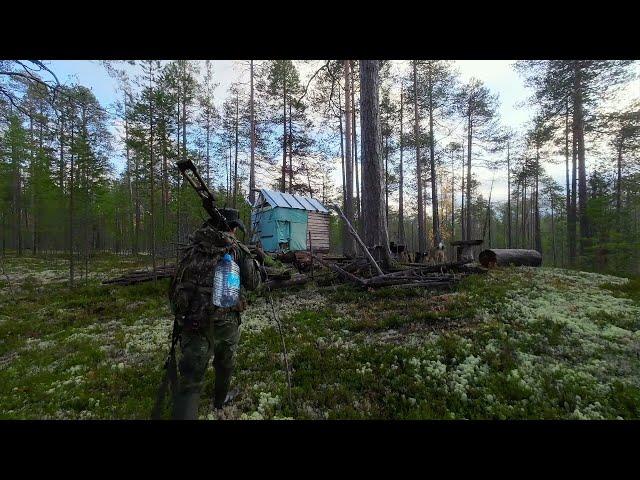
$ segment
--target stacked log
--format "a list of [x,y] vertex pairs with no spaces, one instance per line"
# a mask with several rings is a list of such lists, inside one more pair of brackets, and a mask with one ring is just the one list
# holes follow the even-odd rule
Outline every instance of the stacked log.
[[104,280],[102,284],[112,284],[125,286],[150,281],[157,279],[169,278],[173,276],[175,272],[175,264],[169,264],[169,265],[157,267],[156,270],[136,270],[115,278]]

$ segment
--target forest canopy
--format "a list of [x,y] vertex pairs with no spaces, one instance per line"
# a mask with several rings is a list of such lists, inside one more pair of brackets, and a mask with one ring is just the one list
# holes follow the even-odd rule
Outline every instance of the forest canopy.
[[[339,204],[362,236],[366,238],[365,217],[371,205],[370,173],[365,167],[373,140],[363,137],[362,122],[378,126],[381,188],[376,197],[382,197],[381,228],[387,227],[388,239],[420,253],[441,241],[482,238],[488,247],[531,248],[541,251],[546,265],[631,274],[640,273],[640,103],[636,94],[638,62],[618,60],[547,60],[511,62],[528,93],[517,104],[530,115],[527,122],[518,126],[500,114],[504,95],[480,79],[463,77],[455,60],[377,61],[377,117],[363,116],[361,91],[363,66],[359,60],[293,60],[235,61],[235,76],[221,92],[215,61],[157,60],[92,62],[117,86],[117,98],[109,104],[100,103],[91,86],[62,80],[55,62],[1,60],[0,65],[0,216],[2,252],[70,253],[70,280],[89,267],[91,256],[100,251],[151,255],[154,264],[175,258],[176,248],[205,217],[195,196],[186,188],[175,166],[176,160],[192,158],[222,205],[238,208],[247,225],[256,188],[268,188],[315,197],[325,204]],[[335,217],[331,222],[332,251],[351,254],[356,246]],[[497,182],[507,185],[505,195],[493,190]]]

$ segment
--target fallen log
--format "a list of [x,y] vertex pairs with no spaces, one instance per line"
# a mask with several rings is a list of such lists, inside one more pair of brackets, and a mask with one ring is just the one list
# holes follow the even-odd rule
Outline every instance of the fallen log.
[[418,278],[414,279],[405,279],[401,278],[382,282],[377,282],[370,284],[365,285],[370,288],[376,288],[400,285],[405,286],[433,286],[452,285],[458,281],[457,279],[431,279],[433,280],[425,279],[423,280]]
[[170,264],[170,265],[158,267],[154,270],[138,270],[130,272],[126,274],[115,278],[103,280],[101,284],[112,284],[124,286],[151,281],[155,279],[160,279],[172,277],[175,271],[175,264]]
[[380,285],[376,285],[376,287],[381,286],[392,288],[407,288],[428,287],[432,288],[441,287],[451,287],[456,282],[446,281],[440,281],[438,282],[413,282],[400,284]]
[[313,258],[321,264],[331,269],[337,273],[342,277],[347,280],[360,285],[365,285],[365,281],[346,271],[334,264],[329,262],[324,261],[323,259],[313,254]]
[[277,279],[269,280],[263,284],[264,288],[271,290],[306,284],[310,279],[307,275],[301,274],[297,274],[288,279]]
[[451,271],[457,272],[461,271],[465,271],[464,269],[467,264],[471,262],[470,260],[463,261],[429,266],[417,264],[408,264],[411,265],[419,265],[418,267],[399,270],[389,273],[372,277],[367,280],[368,283],[375,283],[375,282],[390,278],[394,278],[413,275],[418,276],[430,273],[438,274],[441,278],[450,274]]
[[280,268],[270,267],[264,267],[264,270],[266,272],[268,280],[287,280],[291,278],[292,274],[291,270],[284,270]]
[[479,261],[484,267],[491,268],[497,266],[507,266],[511,265],[516,266],[530,266],[537,267],[542,264],[542,256],[537,250],[517,249],[486,249],[479,253]]

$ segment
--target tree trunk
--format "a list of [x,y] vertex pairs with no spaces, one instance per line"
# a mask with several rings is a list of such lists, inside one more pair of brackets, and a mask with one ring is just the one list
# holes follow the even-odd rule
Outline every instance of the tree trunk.
[[[152,266],[154,273],[156,270],[156,256],[155,233],[155,211],[154,186],[155,178],[154,171],[155,167],[154,158],[154,120],[153,97],[153,84],[154,80],[153,75],[153,65],[150,63],[150,78],[149,111],[150,139],[149,146],[150,168],[150,216],[151,244]],[[157,278],[154,275],[154,282]]]
[[530,233],[531,228],[530,219],[531,202],[529,197],[527,197],[527,186],[525,186],[522,207],[523,205],[523,214],[522,218],[523,222],[523,233],[522,231],[523,239],[523,248],[527,248],[531,249],[532,247],[530,243],[531,236]]
[[[454,164],[455,151],[453,148],[451,151],[451,205],[451,225],[450,242],[455,241],[455,162]],[[451,254],[454,253],[452,249]],[[450,258],[453,258],[452,254]]]
[[75,263],[73,243],[74,223],[74,170],[75,166],[74,163],[75,157],[73,148],[74,146],[74,132],[73,117],[72,115],[71,124],[70,147],[70,178],[69,189],[70,193],[69,208],[69,269],[70,277],[69,279],[70,287],[74,287],[75,267]]
[[[516,246],[520,244],[519,234],[519,230],[518,226],[519,222],[520,202],[520,194],[518,190],[519,189],[516,189],[515,196],[516,200],[515,213],[515,237],[514,242],[513,242]],[[516,185],[518,185],[517,182]]]
[[229,204],[231,199],[232,191],[232,147],[230,144],[229,148],[229,152],[228,161],[226,161],[227,180],[226,191],[226,203]]
[[131,177],[131,161],[130,156],[129,135],[127,101],[128,95],[125,91],[124,106],[124,111],[125,143],[126,168],[127,184],[127,193],[128,197],[127,208],[127,229],[132,253],[135,253],[135,249],[133,242],[134,235],[131,234],[131,225],[135,225],[134,206],[134,198]]
[[384,155],[385,159],[384,163],[385,199],[385,215],[386,219],[387,229],[389,228],[389,174],[388,168],[389,148],[388,144],[389,140],[389,136],[386,136],[385,141]]
[[289,127],[288,142],[289,168],[288,167],[289,180],[289,193],[293,193],[293,176],[292,153],[292,146],[293,142],[292,129],[292,105],[290,100],[289,106],[288,129]]
[[511,265],[516,266],[530,266],[537,267],[542,264],[542,255],[535,250],[517,249],[487,249],[479,253],[479,261],[484,267],[501,266],[507,266]]
[[536,159],[535,182],[535,202],[534,206],[535,222],[534,228],[535,234],[535,249],[542,253],[542,244],[540,226],[540,219],[539,196],[539,175],[540,161],[539,146],[540,145],[536,144]]
[[[177,178],[177,194],[176,217],[176,247],[175,251],[176,255],[176,262],[179,262],[179,252],[178,245],[181,240],[181,179],[182,175],[178,173]],[[180,106],[178,101],[176,105],[176,151],[179,157],[180,149]],[[180,97],[180,88],[178,84],[178,100]]]
[[468,117],[467,146],[467,169],[466,192],[467,207],[466,208],[466,227],[465,232],[467,236],[465,240],[470,240],[472,236],[471,213],[471,165],[472,143],[472,120],[470,114]]
[[554,268],[556,265],[556,251],[555,228],[554,210],[553,201],[553,193],[551,193],[550,205],[551,207],[551,228],[552,242],[553,258],[553,262]]
[[[83,224],[84,240],[83,245],[84,253],[84,280],[86,285],[88,278],[88,268],[89,246],[89,203],[90,205],[89,190],[88,153],[83,149],[82,163],[79,170],[80,175],[79,182],[84,184],[84,191],[85,197],[83,202],[84,206],[83,213]],[[86,114],[86,108],[83,103],[82,110],[82,126],[83,142],[89,142],[88,138]]]
[[617,149],[617,167],[616,190],[616,210],[619,226],[621,222],[620,216],[622,202],[621,200],[621,196],[622,170],[622,156],[623,144],[621,139]]
[[250,62],[250,143],[250,163],[249,186],[249,197],[251,205],[254,205],[256,199],[254,190],[255,188],[255,124],[254,101],[254,68],[253,59]]
[[508,141],[507,146],[507,173],[508,187],[507,210],[507,244],[509,249],[512,248],[512,235],[511,212],[511,192],[510,169],[510,144]]
[[426,243],[426,236],[424,216],[423,191],[422,186],[422,169],[420,155],[419,122],[418,100],[417,65],[417,61],[413,60],[413,75],[414,97],[414,135],[416,155],[416,166],[418,213],[418,248],[421,253],[426,253],[427,248]]
[[360,60],[360,93],[361,140],[363,193],[363,218],[365,243],[370,247],[381,245],[382,262],[388,267],[391,263],[391,256],[382,195],[382,176],[383,170],[381,152],[381,129],[379,113],[379,60]]
[[60,125],[59,141],[60,145],[59,176],[59,185],[61,196],[64,191],[64,111],[61,112]]
[[[64,160],[64,110],[61,109],[60,125],[59,140],[60,145],[59,168],[59,181],[60,197],[61,205],[64,201],[64,173],[65,171]],[[65,226],[63,224],[61,227],[62,236],[62,240],[60,244],[56,243],[56,245],[59,245],[63,251],[64,247],[64,239],[66,236]]]
[[462,143],[461,158],[462,171],[461,180],[461,213],[460,217],[461,225],[461,239],[466,241],[465,214],[465,160],[464,137]]
[[567,247],[570,249],[571,241],[569,225],[571,213],[571,194],[570,185],[569,162],[569,99],[567,96],[565,111],[565,163],[566,185],[566,218],[567,228],[566,235]]
[[[345,177],[344,214],[350,223],[354,224],[353,205],[353,173],[352,148],[352,109],[351,102],[352,98],[350,90],[351,85],[350,78],[350,60],[343,60],[345,106],[345,157],[344,161],[345,169]],[[346,225],[343,225],[343,235],[344,255],[350,257],[355,254],[355,245]]]
[[[177,195],[176,218],[176,247],[175,251],[176,255],[176,262],[180,261],[179,260],[180,251],[177,247],[181,240],[181,195],[182,175],[178,173],[177,176]],[[180,149],[180,104],[179,100],[176,105],[176,151],[179,157]],[[178,100],[180,97],[180,87],[178,83]]]
[[570,266],[575,266],[577,257],[577,220],[576,216],[577,212],[577,160],[576,135],[574,127],[572,130],[572,174],[571,197],[571,203],[569,211],[568,226],[569,231],[568,235],[569,245],[569,262]]
[[576,134],[579,177],[579,181],[578,185],[579,195],[578,201],[580,230],[580,251],[581,255],[585,255],[590,244],[590,224],[587,212],[587,205],[588,201],[585,156],[584,131],[583,103],[582,90],[582,74],[581,67],[576,65],[574,70],[575,74],[574,79],[574,122]]
[[402,86],[401,84],[400,101],[400,138],[399,143],[400,152],[399,175],[399,199],[398,222],[398,243],[405,245],[404,216],[404,184],[403,161],[403,109],[404,99]]
[[356,117],[355,90],[355,77],[356,73],[354,69],[354,61],[350,60],[351,78],[351,95],[352,117],[353,154],[356,191],[356,214],[358,221],[358,231],[362,231],[361,222],[362,224],[361,211],[361,204],[360,185],[359,170],[357,148]]
[[433,121],[433,85],[431,67],[429,65],[428,82],[429,119],[429,124],[430,164],[431,183],[432,201],[432,221],[434,245],[438,245],[441,240],[440,223],[438,205],[438,198],[436,172],[435,159],[435,147]]
[[287,154],[286,150],[287,144],[287,120],[286,115],[287,99],[287,95],[286,74],[283,78],[283,128],[282,151],[282,161],[281,184],[281,191],[286,193],[286,170]]
[[237,197],[238,179],[237,177],[238,173],[238,158],[239,136],[239,98],[237,93],[236,95],[236,106],[235,129],[235,139],[234,143],[235,149],[234,163],[233,186],[233,195],[232,204],[233,208],[236,208]]
[[36,186],[34,183],[36,166],[35,165],[37,154],[35,150],[35,144],[33,130],[33,118],[30,116],[30,157],[31,155],[30,164],[30,177],[31,189],[30,202],[32,221],[32,254],[35,255],[37,251],[36,234],[37,222],[36,193]]
[[[162,121],[162,171],[162,231],[163,250],[166,246],[166,243],[168,239],[167,230],[167,221],[169,206],[169,189],[168,158],[169,154],[167,146],[167,119],[165,118],[163,112]],[[163,259],[166,266],[166,253]]]
[[210,185],[210,137],[211,123],[209,107],[207,105],[206,117],[206,124],[205,128],[206,142],[206,177],[207,185]]
[[[346,201],[346,189],[345,166],[345,160],[344,143],[349,140],[344,138],[344,134],[342,120],[342,105],[341,100],[340,89],[338,89],[338,116],[339,126],[340,140],[341,162],[342,188],[342,195],[343,211]],[[344,235],[343,238],[343,253],[345,244],[344,241]]]

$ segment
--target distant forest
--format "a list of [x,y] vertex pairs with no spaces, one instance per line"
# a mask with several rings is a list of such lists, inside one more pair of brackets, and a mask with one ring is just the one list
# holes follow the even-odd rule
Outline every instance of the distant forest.
[[[176,160],[191,158],[217,196],[219,205],[239,208],[247,226],[256,186],[316,197],[322,203],[337,203],[360,232],[368,202],[363,188],[361,106],[374,97],[361,98],[359,60],[295,61],[291,60],[239,61],[244,73],[229,89],[220,105],[214,98],[216,79],[211,61],[173,61],[97,62],[119,85],[119,102],[102,106],[87,85],[61,85],[52,63],[0,60],[0,224],[3,255],[64,253],[70,259],[70,283],[89,270],[92,256],[102,252],[150,256],[154,265],[174,261],[178,247],[206,215],[175,167]],[[379,61],[378,93],[380,150],[384,168],[381,181],[389,240],[408,246],[409,250],[423,252],[440,241],[483,238],[485,247],[534,248],[542,253],[545,265],[631,275],[640,273],[640,104],[636,99],[611,110],[609,99],[636,80],[633,61],[583,60],[518,61],[513,65],[534,94],[521,102],[533,115],[525,130],[516,130],[498,117],[498,96],[477,78],[464,83],[450,60]],[[488,168],[508,181],[508,198],[497,201],[490,192],[479,193],[478,168]],[[332,248],[336,253],[353,254],[356,247],[338,219],[331,218]],[[547,171],[553,163],[562,165],[565,175],[560,183]],[[121,159],[124,168],[117,169],[115,159]]]

